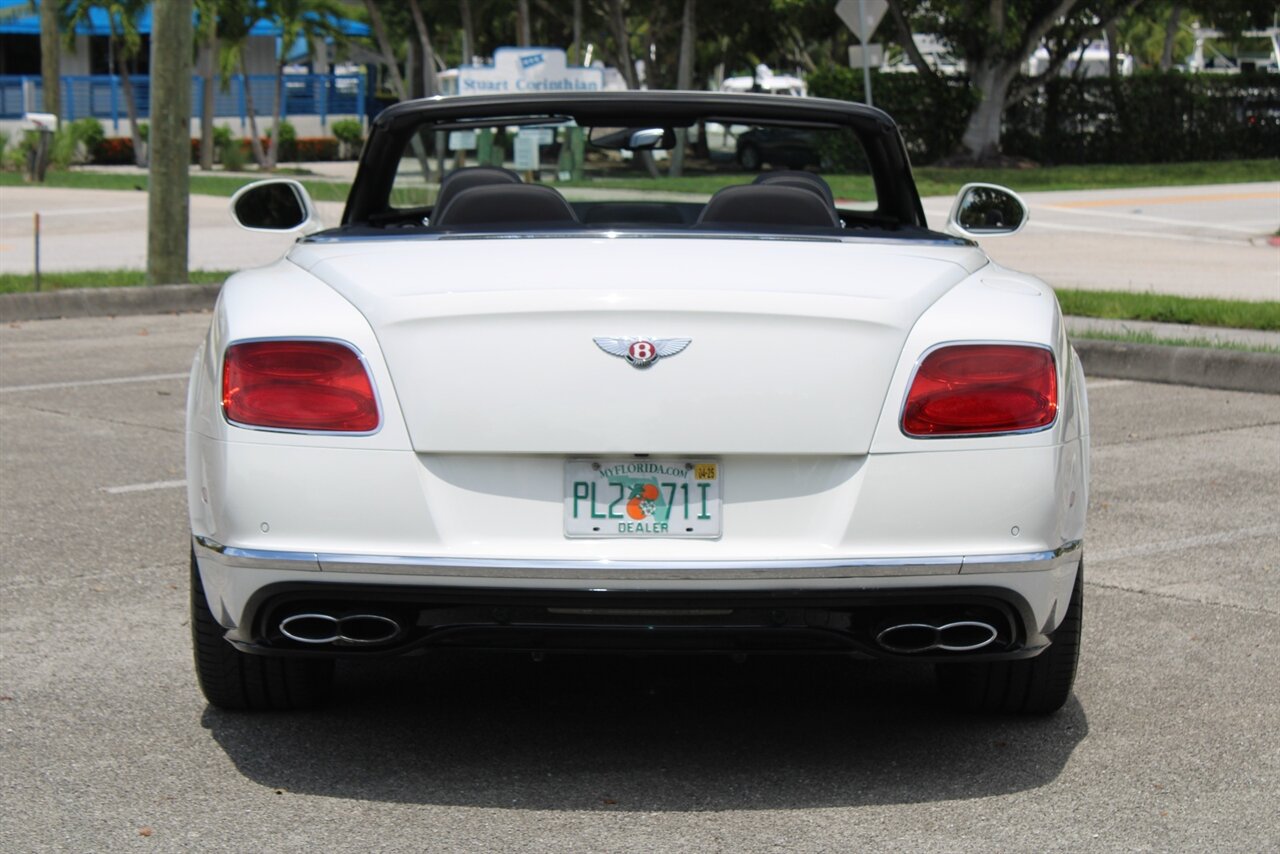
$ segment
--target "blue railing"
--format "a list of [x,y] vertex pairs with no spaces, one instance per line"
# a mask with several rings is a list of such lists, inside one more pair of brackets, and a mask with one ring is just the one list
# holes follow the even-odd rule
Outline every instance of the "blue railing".
[[[318,116],[323,127],[331,115],[365,116],[366,106],[366,75],[309,75],[285,74],[282,110],[284,116]],[[118,75],[68,76],[61,77],[62,118],[69,121],[89,116],[111,123],[111,130],[119,134],[128,117],[124,88]],[[0,76],[0,119],[20,119],[25,112],[43,112],[43,90],[40,76]],[[236,118],[247,128],[247,102],[244,78],[238,75],[229,80],[226,89],[216,80],[213,99],[215,117]],[[274,109],[276,79],[274,75],[249,75],[249,90],[257,117],[269,117]],[[136,75],[130,77],[139,119],[150,115],[150,80],[148,76]],[[203,112],[203,80],[198,76],[192,76],[192,116],[197,119]]]

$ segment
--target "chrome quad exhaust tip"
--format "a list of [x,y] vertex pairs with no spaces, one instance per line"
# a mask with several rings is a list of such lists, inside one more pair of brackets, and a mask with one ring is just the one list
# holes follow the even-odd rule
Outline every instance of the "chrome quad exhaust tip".
[[921,622],[902,623],[891,625],[878,633],[874,639],[883,649],[900,654],[918,654],[930,652],[974,652],[996,643],[999,633],[996,627],[987,622],[976,620],[961,620],[941,624]]
[[278,627],[283,636],[296,642],[315,645],[369,645],[387,643],[398,637],[402,630],[399,622],[387,616],[376,614],[357,614],[337,616],[331,614],[310,612],[295,614],[281,620]]

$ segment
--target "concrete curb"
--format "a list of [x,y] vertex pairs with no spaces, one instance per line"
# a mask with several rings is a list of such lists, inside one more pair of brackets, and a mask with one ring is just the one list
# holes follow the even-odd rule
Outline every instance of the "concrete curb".
[[195,285],[181,284],[143,287],[81,288],[35,293],[0,294],[0,323],[47,319],[204,311],[213,308],[220,284]]
[[1071,341],[1080,357],[1087,376],[1125,379],[1261,393],[1280,394],[1280,354],[1250,352],[1233,350],[1118,342],[1105,340],[1076,338]]
[[[1126,379],[1280,395],[1280,354],[1260,353],[1220,349],[1128,343],[1076,337],[1072,340],[1089,376]],[[0,322],[79,317],[150,314],[205,311],[213,307],[220,285],[169,285],[146,287],[71,289],[41,293],[0,294]]]

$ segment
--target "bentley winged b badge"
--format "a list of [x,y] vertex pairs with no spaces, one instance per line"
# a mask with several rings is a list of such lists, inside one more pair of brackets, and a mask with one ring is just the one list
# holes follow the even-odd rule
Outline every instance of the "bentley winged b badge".
[[661,358],[673,356],[683,351],[691,342],[691,338],[629,338],[595,337],[594,341],[599,348],[605,352],[625,359],[634,367],[640,369],[648,368]]

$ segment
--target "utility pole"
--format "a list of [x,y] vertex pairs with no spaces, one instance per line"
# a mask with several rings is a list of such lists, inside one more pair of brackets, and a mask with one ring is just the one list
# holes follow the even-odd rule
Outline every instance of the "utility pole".
[[194,33],[192,0],[164,0],[153,5],[153,26],[151,44],[151,76],[150,179],[148,213],[148,237],[147,284],[185,283],[188,275],[189,185],[192,61]]

